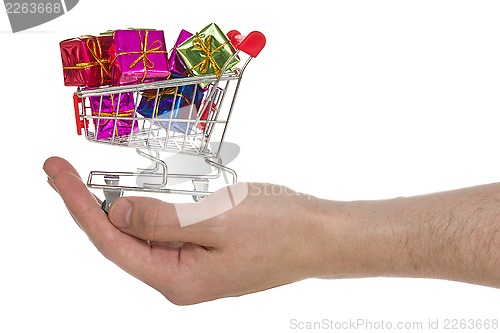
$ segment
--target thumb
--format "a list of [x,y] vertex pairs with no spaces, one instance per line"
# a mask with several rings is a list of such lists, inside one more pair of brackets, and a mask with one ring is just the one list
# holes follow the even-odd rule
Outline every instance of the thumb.
[[[114,201],[109,210],[108,217],[112,224],[123,232],[135,237],[145,240],[163,242],[186,242],[213,247],[217,247],[216,240],[220,238],[221,227],[216,228],[212,226],[206,221],[183,227],[181,225],[174,204],[164,202],[158,199],[143,197],[123,197]],[[193,211],[197,209],[196,202],[182,205],[188,205]]]

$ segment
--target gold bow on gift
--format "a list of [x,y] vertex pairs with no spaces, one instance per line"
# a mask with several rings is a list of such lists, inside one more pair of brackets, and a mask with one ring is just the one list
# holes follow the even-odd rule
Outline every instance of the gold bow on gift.
[[[189,105],[191,104],[191,100],[187,98],[181,93],[175,94],[176,89],[175,87],[170,87],[172,88],[168,88],[160,89],[157,94],[156,90],[145,91],[142,95],[142,96],[146,98],[148,102],[150,102],[156,99],[157,95],[159,100],[160,98],[161,100],[161,96],[172,95],[173,97],[174,93],[176,98],[181,98]],[[156,117],[158,116],[159,107],[160,103],[158,99],[155,106],[154,112],[151,116]]]
[[213,55],[224,47],[230,42],[227,41],[215,48],[216,49],[211,50],[212,35],[207,36],[204,42],[198,33],[193,36],[192,44],[194,48],[200,50],[205,53],[205,58],[197,64],[193,66],[190,70],[193,70],[198,67],[200,68],[199,71],[202,74],[206,74],[211,64],[213,69],[216,76],[219,77],[221,73],[221,69],[213,57]]
[[159,98],[164,95],[173,95],[175,92],[176,88],[163,88],[165,89],[160,89],[157,94],[157,91],[158,90],[148,90],[142,93],[142,96],[146,98],[148,102],[154,100],[158,94],[158,96]]
[[85,44],[90,53],[95,60],[96,61],[90,62],[81,62],[74,65],[76,66],[63,66],[63,69],[85,69],[90,68],[95,66],[99,66],[101,79],[100,81],[101,85],[104,85],[104,78],[105,80],[104,73],[109,77],[111,76],[109,69],[109,63],[110,65],[109,59],[103,59],[102,48],[100,42],[98,38],[93,36],[89,36]]
[[[118,124],[125,126],[130,125],[124,121],[130,120],[128,121],[134,121],[130,119],[123,120],[118,118],[125,117],[133,117],[135,111],[134,109],[124,110],[116,110],[115,103],[115,95],[110,93],[111,105],[111,112],[103,111],[99,112],[94,112],[95,115],[99,117],[116,117],[117,123],[115,127],[115,137],[119,136],[118,128]],[[110,120],[115,120],[107,118],[109,119],[99,119],[97,125],[99,129],[105,126]],[[101,121],[102,120],[105,122],[101,123]],[[120,101],[119,105],[122,103]]]
[[118,57],[123,55],[138,54],[139,56],[135,61],[130,64],[129,69],[131,69],[135,66],[142,60],[144,73],[142,78],[140,82],[142,83],[146,78],[147,74],[147,70],[154,68],[154,62],[150,59],[149,59],[148,55],[153,54],[158,54],[162,53],[166,54],[167,52],[161,50],[162,44],[161,40],[156,40],[152,42],[150,47],[148,50],[148,42],[149,30],[144,30],[145,32],[144,40],[142,41],[141,30],[137,30],[139,38],[140,46],[140,51],[130,51],[118,53],[111,63],[113,63]]
[[[114,125],[115,133],[115,137],[119,137],[118,125],[127,126],[132,126],[132,124],[129,124],[125,121],[134,121],[131,119],[119,119],[122,117],[133,117],[134,115],[134,109],[129,109],[131,110],[124,110],[109,112],[101,111],[99,115],[99,117],[116,117],[117,123],[115,127]],[[102,129],[110,120],[114,120],[115,119],[111,119],[107,118],[109,119],[99,119],[98,124],[99,129]],[[102,120],[105,122],[101,123],[101,121]]]
[[[176,87],[171,87],[173,88],[168,88],[160,89],[158,92],[158,97],[161,98],[161,96],[168,95],[174,95],[176,91]],[[155,90],[150,91],[145,91],[141,96],[146,97],[147,101],[151,101],[155,99],[157,94]],[[187,104],[191,104],[191,101],[184,96],[183,94],[177,92],[176,96],[184,99]]]

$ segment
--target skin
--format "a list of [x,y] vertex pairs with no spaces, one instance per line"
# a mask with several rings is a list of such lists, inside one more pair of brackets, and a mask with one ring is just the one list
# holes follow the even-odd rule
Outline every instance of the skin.
[[48,176],[48,183],[59,193],[73,218],[101,253],[124,270],[157,290],[174,304],[187,305],[225,297],[237,296],[267,289],[309,278],[332,278],[389,276],[439,278],[500,288],[500,184],[493,184],[419,196],[386,200],[342,202],[322,199],[302,194],[278,185],[250,183],[237,184],[214,193],[198,203],[182,204],[184,212],[214,211],[224,193],[238,193],[243,187],[249,191],[240,202],[218,214],[202,215],[188,224],[183,224],[175,205],[155,199],[142,197],[126,197],[115,200],[107,216],[101,209],[101,202],[90,193],[73,166],[62,158],[52,157],[45,162],[44,169]]

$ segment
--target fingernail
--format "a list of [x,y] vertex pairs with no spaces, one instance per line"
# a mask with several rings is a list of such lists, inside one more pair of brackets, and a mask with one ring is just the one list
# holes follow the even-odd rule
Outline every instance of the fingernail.
[[119,198],[111,205],[108,216],[113,224],[118,227],[126,227],[130,226],[131,219],[132,205],[127,199],[123,198]]

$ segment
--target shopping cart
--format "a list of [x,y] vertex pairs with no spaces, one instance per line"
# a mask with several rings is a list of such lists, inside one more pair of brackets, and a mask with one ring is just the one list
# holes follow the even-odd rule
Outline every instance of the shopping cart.
[[[137,191],[191,195],[196,202],[210,194],[209,183],[223,175],[226,183],[237,183],[237,175],[235,171],[223,164],[220,154],[243,74],[250,61],[258,55],[265,45],[265,36],[256,30],[243,37],[236,29],[227,34],[236,50],[235,54],[230,58],[222,68],[219,75],[207,75],[184,78],[177,78],[154,82],[123,86],[112,86],[93,89],[78,88],[74,95],[74,102],[77,132],[91,142],[131,148],[135,148],[136,153],[152,162],[152,167],[129,172],[90,171],[86,186],[95,189],[102,189],[105,197],[102,208],[107,212],[112,202],[126,191]],[[170,173],[167,163],[167,157],[173,153],[200,156],[212,171],[197,174],[189,173]],[[159,115],[158,110],[163,94],[170,94],[172,109]],[[152,105],[153,111],[149,117],[139,114],[138,109],[145,99]],[[241,67],[228,70],[228,65],[236,57],[244,56],[242,52],[247,55],[246,59],[240,59]],[[104,104],[110,101],[116,104],[113,113],[104,112]],[[180,92],[190,88],[191,100],[186,100],[186,96]],[[174,110],[180,99],[185,99],[184,107]],[[128,134],[118,129],[125,122],[129,130]],[[111,125],[106,136],[103,130],[103,125]],[[123,107],[127,112],[118,112]]]

